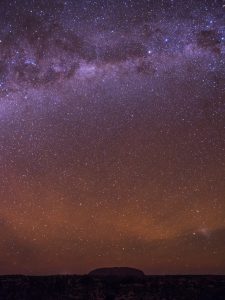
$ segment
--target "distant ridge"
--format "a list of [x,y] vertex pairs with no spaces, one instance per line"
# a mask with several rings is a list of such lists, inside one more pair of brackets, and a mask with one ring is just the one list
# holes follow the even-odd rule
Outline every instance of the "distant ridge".
[[106,267],[104,268],[99,268],[94,270],[89,273],[89,275],[96,276],[111,276],[128,277],[144,277],[145,275],[143,271],[134,268],[124,267]]

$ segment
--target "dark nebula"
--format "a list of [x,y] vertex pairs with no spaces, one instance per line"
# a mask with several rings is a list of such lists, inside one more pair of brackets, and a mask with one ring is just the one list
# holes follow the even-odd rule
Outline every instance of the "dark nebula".
[[146,274],[173,273],[214,273],[221,274],[225,272],[225,36],[225,1],[120,0],[47,1],[35,0],[3,0],[0,4],[0,241],[0,265],[2,274],[32,274],[85,273],[92,269],[108,266],[127,266],[142,269]]

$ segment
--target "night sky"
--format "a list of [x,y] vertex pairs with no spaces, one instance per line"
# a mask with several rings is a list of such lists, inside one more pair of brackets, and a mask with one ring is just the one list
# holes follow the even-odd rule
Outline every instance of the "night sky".
[[139,268],[148,274],[225,273],[225,1],[120,0],[47,1],[43,0],[2,0],[0,4],[0,274],[30,274],[85,273],[94,268],[108,266],[129,266]]

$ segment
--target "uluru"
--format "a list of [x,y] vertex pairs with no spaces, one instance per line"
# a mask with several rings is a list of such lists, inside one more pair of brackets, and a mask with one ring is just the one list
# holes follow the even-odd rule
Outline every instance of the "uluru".
[[128,277],[141,277],[145,276],[144,272],[135,268],[125,267],[106,267],[104,268],[99,268],[94,270],[89,273],[89,275],[96,276],[111,276]]

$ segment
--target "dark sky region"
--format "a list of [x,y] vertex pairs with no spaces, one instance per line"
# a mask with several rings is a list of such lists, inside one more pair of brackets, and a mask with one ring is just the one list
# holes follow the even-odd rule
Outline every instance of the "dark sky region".
[[225,273],[225,23],[225,1],[111,0],[55,1],[37,0],[2,0],[0,6],[0,274],[32,274],[85,273],[94,268],[108,266],[130,266],[142,269],[146,274]]

